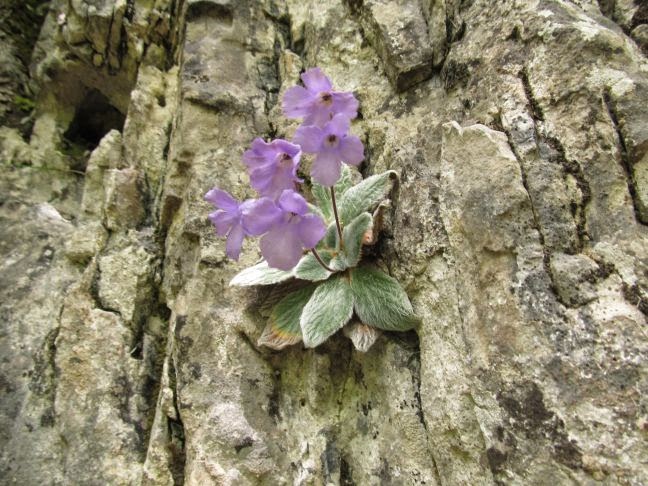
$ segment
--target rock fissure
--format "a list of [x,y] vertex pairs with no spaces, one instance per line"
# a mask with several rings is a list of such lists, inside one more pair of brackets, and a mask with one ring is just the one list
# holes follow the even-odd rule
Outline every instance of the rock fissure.
[[181,411],[178,402],[178,384],[175,366],[173,363],[173,357],[169,361],[169,367],[168,376],[170,388],[173,394],[172,403],[175,413],[175,417],[167,417],[167,431],[169,439],[169,446],[171,454],[170,467],[174,486],[183,486],[185,482],[186,466],[185,428],[181,416]]
[[628,190],[633,206],[636,221],[641,224],[648,225],[648,221],[643,218],[639,209],[640,203],[636,185],[633,167],[631,163],[625,138],[619,125],[618,116],[613,105],[608,91],[603,91],[603,100],[605,105],[611,122],[614,128],[616,136],[616,141],[618,148],[618,160],[623,170],[626,177]]
[[[547,134],[545,124],[545,116],[539,102],[534,95],[534,91],[529,78],[528,68],[524,67],[518,74],[519,79],[521,80],[528,105],[533,121],[533,138],[534,150],[541,159],[551,164],[557,163],[562,167],[561,182],[567,186],[566,176],[574,177],[579,193],[578,197],[571,194],[569,203],[571,215],[576,225],[575,242],[570,242],[569,235],[561,234],[551,235],[553,240],[551,246],[553,250],[560,249],[569,253],[576,253],[582,251],[590,238],[587,232],[587,206],[591,199],[591,190],[580,165],[577,161],[567,160],[564,147],[558,138]],[[555,216],[547,215],[538,227],[543,239],[547,239],[548,225],[552,224]],[[544,197],[543,191],[535,190],[530,195],[537,223],[541,221],[537,217],[537,205],[540,203],[539,199]],[[525,187],[529,189],[528,184],[525,174]],[[522,161],[520,154],[516,154],[517,158]],[[522,167],[523,174],[529,171]],[[510,141],[512,135],[507,132]],[[567,244],[560,241],[566,240]],[[543,246],[547,246],[544,242]]]

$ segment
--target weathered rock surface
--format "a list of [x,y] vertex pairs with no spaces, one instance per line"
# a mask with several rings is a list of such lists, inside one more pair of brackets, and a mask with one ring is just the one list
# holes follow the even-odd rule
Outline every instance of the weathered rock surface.
[[[299,484],[644,484],[648,482],[648,130],[645,2],[592,0],[474,1],[434,0],[315,0],[52,1],[28,70],[15,29],[1,28],[8,77],[0,92],[8,100],[30,87],[36,106],[23,124],[0,112],[3,175],[0,179],[0,309],[4,324],[0,339],[0,474],[3,484]],[[404,285],[423,323],[414,333],[382,333],[368,353],[358,353],[341,333],[314,351],[297,345],[276,353],[254,345],[263,331],[266,290],[229,288],[230,277],[259,258],[255,242],[246,242],[240,263],[226,260],[224,241],[213,234],[202,195],[217,183],[239,197],[251,196],[240,154],[255,137],[291,137],[297,124],[281,117],[280,96],[310,66],[320,66],[341,90],[354,91],[361,103],[361,115],[352,128],[366,144],[365,176],[391,168],[400,174],[400,185],[376,252],[383,266]]]

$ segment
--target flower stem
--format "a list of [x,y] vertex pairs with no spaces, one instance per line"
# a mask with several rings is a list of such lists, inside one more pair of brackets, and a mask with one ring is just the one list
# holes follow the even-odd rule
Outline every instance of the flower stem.
[[330,190],[331,192],[331,196],[332,206],[335,218],[337,230],[339,237],[341,247],[343,245],[342,234],[342,230],[339,217],[338,212],[335,194],[334,186],[331,186]]
[[311,250],[314,256],[321,266],[326,270],[331,273],[335,273],[335,271],[328,266],[326,265],[317,252],[315,248],[312,248]]

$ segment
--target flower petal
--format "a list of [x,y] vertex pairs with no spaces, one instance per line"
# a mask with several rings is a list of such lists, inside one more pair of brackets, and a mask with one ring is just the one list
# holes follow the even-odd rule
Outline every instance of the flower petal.
[[333,102],[331,107],[334,114],[342,114],[346,116],[350,119],[356,119],[359,105],[359,102],[351,92],[332,92]]
[[248,235],[257,236],[266,232],[281,219],[283,213],[270,198],[265,197],[258,200],[245,202],[241,205],[242,219],[241,219],[243,228]]
[[216,233],[220,236],[225,236],[232,226],[236,223],[237,219],[237,215],[232,213],[227,212],[223,210],[217,210],[217,211],[210,213],[208,217],[209,219],[215,227]]
[[306,88],[299,86],[295,86],[288,89],[284,94],[282,106],[284,114],[287,118],[299,118],[308,114],[314,98],[314,95],[309,92]]
[[229,258],[234,260],[238,260],[240,253],[244,236],[245,236],[243,228],[240,224],[236,224],[238,225],[233,226],[230,232],[227,237],[226,244],[226,253]]
[[346,115],[342,114],[337,114],[325,125],[324,130],[327,134],[331,134],[335,135],[339,137],[344,137],[348,133],[350,126],[350,119]]
[[298,231],[303,247],[310,249],[316,246],[326,233],[326,226],[320,217],[314,214],[307,214],[301,218],[301,220],[298,224]]
[[322,104],[314,103],[312,107],[309,109],[307,114],[304,118],[302,125],[305,126],[314,126],[323,127],[326,123],[330,121],[333,115],[331,108],[327,106],[320,106]]
[[208,191],[205,195],[203,199],[213,204],[217,207],[225,210],[229,212],[237,212],[239,203],[228,193],[215,187]]
[[271,164],[267,164],[251,170],[249,174],[250,176],[250,183],[251,187],[258,191],[261,195],[266,195],[265,193],[268,189],[272,181],[272,177],[275,171],[275,167]]
[[290,142],[283,139],[277,139],[272,141],[272,145],[274,149],[276,154],[282,154],[284,153],[288,155],[293,159],[297,158],[298,160],[301,150],[300,146]]
[[296,182],[302,182],[302,180],[296,177],[296,166],[293,164],[285,166],[281,166],[278,168],[266,189],[263,195],[267,196],[273,199],[277,199],[281,195],[284,190],[296,190]]
[[268,143],[263,138],[258,137],[253,140],[251,145],[251,149],[258,154],[264,156],[271,156],[274,151],[275,151],[272,143]]
[[251,169],[264,164],[269,160],[272,160],[275,150],[270,143],[266,143],[262,138],[256,138],[252,143],[251,148],[245,151],[242,157],[242,161],[247,167]]
[[340,142],[339,148],[338,150],[341,157],[342,161],[348,164],[356,166],[360,164],[364,158],[364,148],[362,143],[358,137],[354,136],[346,136]]
[[292,224],[283,224],[275,228],[262,237],[260,244],[261,252],[263,256],[271,267],[287,271],[292,269],[299,261],[302,255],[302,249],[301,242],[296,230],[296,225]]
[[307,70],[300,76],[304,84],[309,91],[317,93],[324,91],[328,91],[332,89],[332,84],[328,77],[324,74],[320,68],[316,67]]
[[318,154],[313,164],[311,171],[311,178],[316,182],[324,186],[329,187],[333,186],[337,182],[340,177],[341,171],[341,162],[337,154],[332,151],[325,151]]
[[321,146],[324,135],[324,131],[320,128],[316,126],[302,126],[297,129],[293,138],[294,142],[298,144],[305,153],[315,153],[319,151]]
[[304,215],[308,213],[308,205],[305,199],[298,193],[292,190],[284,190],[280,196],[278,200],[278,204],[283,211],[293,213],[300,215]]

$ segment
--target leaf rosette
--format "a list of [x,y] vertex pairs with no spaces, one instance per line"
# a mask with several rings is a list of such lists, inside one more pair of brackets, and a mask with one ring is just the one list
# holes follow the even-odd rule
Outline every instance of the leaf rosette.
[[312,253],[305,254],[290,272],[272,268],[264,261],[237,274],[229,284],[236,286],[273,285],[292,279],[311,283],[287,295],[274,306],[258,344],[279,350],[302,341],[307,348],[317,347],[342,328],[359,351],[366,352],[377,339],[381,331],[404,331],[412,329],[419,323],[406,293],[395,279],[372,265],[360,265],[364,244],[374,242],[378,210],[386,206],[389,195],[397,179],[395,172],[390,171],[367,178],[353,186],[351,170],[345,167],[340,180],[335,187],[339,196],[337,210],[343,227],[341,240],[337,232],[334,209],[330,191],[317,184],[313,185],[312,191],[318,210],[328,225],[327,233],[317,247],[317,257]]

